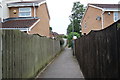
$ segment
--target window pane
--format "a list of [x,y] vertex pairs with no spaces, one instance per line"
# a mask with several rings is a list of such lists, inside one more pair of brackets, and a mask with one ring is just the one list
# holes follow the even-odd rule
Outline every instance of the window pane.
[[19,17],[30,17],[31,15],[31,8],[19,8]]
[[19,12],[30,12],[31,10],[31,8],[19,8]]
[[23,17],[27,17],[31,16],[31,14],[26,12],[27,13],[23,12],[18,14],[20,15],[18,16]]
[[119,19],[118,12],[114,12],[114,21],[117,21]]

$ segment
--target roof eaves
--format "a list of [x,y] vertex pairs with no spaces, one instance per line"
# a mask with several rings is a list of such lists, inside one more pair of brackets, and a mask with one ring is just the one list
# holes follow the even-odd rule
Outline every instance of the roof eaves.
[[4,19],[3,23],[7,21],[14,20],[20,20],[33,19],[40,19],[37,17],[12,17],[14,18],[10,18]]
[[50,19],[50,16],[47,4],[46,2],[46,6],[49,19]]
[[0,30],[17,30],[24,31],[28,31],[28,28],[2,28],[1,26]]
[[95,6],[90,4],[89,6],[91,6],[91,7],[99,9],[103,11],[103,8]]
[[9,7],[17,7],[30,6],[36,6],[37,8],[38,4],[39,3],[10,3],[6,5]]
[[81,20],[80,24],[81,24],[84,18],[89,6],[89,4],[88,4],[84,14]]
[[37,5],[41,6],[41,5],[46,3],[46,6],[49,19],[50,19],[50,15],[48,9],[47,2],[45,1],[47,0],[43,1]]
[[45,1],[43,1],[39,3],[38,6],[42,5],[43,4],[47,2]]
[[103,8],[104,11],[120,11],[120,9],[116,8]]
[[37,1],[25,2],[24,1],[22,2],[9,3],[6,5],[9,7],[17,7],[30,6],[36,6],[37,7],[44,3],[46,3],[46,0],[42,0],[44,1],[39,1],[41,2]]

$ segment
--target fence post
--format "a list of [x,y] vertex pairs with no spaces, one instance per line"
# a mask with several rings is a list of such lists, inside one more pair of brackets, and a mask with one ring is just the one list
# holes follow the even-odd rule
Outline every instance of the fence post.
[[2,30],[0,30],[0,80],[2,79]]

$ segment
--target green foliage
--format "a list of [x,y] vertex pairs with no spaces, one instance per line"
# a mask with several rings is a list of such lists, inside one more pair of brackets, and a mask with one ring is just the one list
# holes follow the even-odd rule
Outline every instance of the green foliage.
[[64,35],[63,38],[67,39],[67,37],[68,36]]
[[58,37],[60,38],[64,38],[64,35],[59,35]]
[[75,32],[80,33],[81,27],[80,22],[84,13],[85,9],[84,10],[84,5],[83,5],[79,2],[75,2],[73,6],[71,13],[72,11],[72,13],[69,17],[71,22],[68,26],[67,30],[67,34],[72,33],[70,32]]
[[83,15],[85,10],[84,5],[79,2],[75,2],[73,5],[72,11],[73,15],[71,15],[70,19],[71,17],[74,21],[74,19],[78,19],[80,21]]
[[73,5],[73,7],[71,13],[73,13],[69,16],[70,20],[71,23],[68,25],[67,31],[68,37],[67,36],[68,41],[68,45],[70,45],[67,47],[72,47],[73,43],[72,44],[73,34],[75,37],[76,35],[78,39],[81,35],[80,30],[81,30],[81,26],[80,23],[83,15],[85,11],[84,5],[83,5],[79,2],[75,2]]
[[49,27],[50,31],[52,31],[52,27]]
[[73,23],[69,24],[67,29],[67,33],[68,35],[71,31],[72,33],[72,24]]
[[72,47],[73,45],[72,46],[73,42],[72,44],[73,36],[76,36],[78,39],[80,36],[80,34],[76,32],[72,32],[67,36],[68,42],[68,47]]
[[73,38],[73,36],[77,36],[78,39],[80,36],[80,34],[76,32],[72,32],[68,35],[67,39],[68,37],[68,40],[72,40]]
[[120,24],[118,22],[117,27],[118,28],[120,28]]
[[60,40],[60,46],[62,47],[64,44],[64,39],[63,41],[64,36],[62,35],[60,35],[56,37],[58,38],[56,39]]
[[64,40],[62,38],[60,41],[60,46],[63,46],[64,44]]
[[[68,26],[67,30],[67,34],[71,33],[71,32],[75,32],[80,33],[81,27],[80,22],[77,20],[72,20],[74,21],[70,24]],[[74,30],[75,31],[73,31],[73,30]]]

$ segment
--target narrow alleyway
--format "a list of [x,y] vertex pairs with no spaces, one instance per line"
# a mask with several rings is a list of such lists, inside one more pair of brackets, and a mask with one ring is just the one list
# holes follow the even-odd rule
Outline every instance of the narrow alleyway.
[[72,50],[69,48],[64,48],[66,49],[62,52],[63,53],[59,55],[52,63],[52,65],[51,63],[43,73],[39,74],[39,77],[37,78],[83,78],[82,72],[81,72],[78,64],[76,59],[72,56]]

